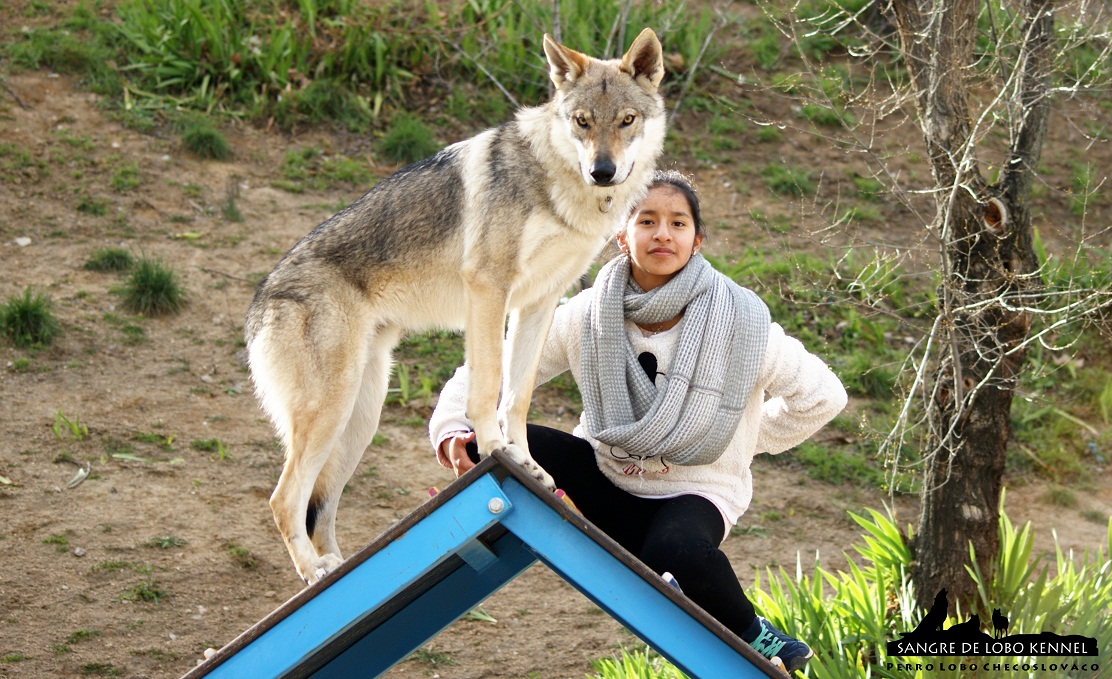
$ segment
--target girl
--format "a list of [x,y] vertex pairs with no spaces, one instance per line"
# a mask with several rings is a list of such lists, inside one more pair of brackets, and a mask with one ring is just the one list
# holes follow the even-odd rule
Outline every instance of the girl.
[[[824,363],[769,319],[768,309],[755,295],[714,270],[698,252],[705,237],[698,198],[687,178],[675,171],[657,172],[648,192],[616,238],[621,254],[604,266],[593,285],[556,310],[538,369],[537,385],[570,369],[583,397],[583,414],[574,434],[529,424],[528,442],[531,455],[569,496],[583,515],[659,574],[670,572],[688,597],[788,673],[801,668],[813,654],[808,645],[783,633],[755,613],[720,545],[752,498],[751,460],[757,452],[780,453],[806,440],[845,407],[847,396],[840,382]],[[476,464],[474,436],[465,414],[468,368],[464,364],[444,388],[430,422],[430,436],[441,464],[461,474]]]

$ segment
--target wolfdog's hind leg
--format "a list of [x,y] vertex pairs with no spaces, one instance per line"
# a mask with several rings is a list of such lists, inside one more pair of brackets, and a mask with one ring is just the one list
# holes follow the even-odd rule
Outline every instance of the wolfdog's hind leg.
[[[346,428],[359,393],[366,360],[365,330],[349,322],[344,332],[320,333],[309,336],[291,333],[266,339],[268,344],[255,352],[260,373],[268,376],[271,389],[264,399],[277,420],[286,423],[286,462],[270,501],[275,520],[299,575],[310,585],[342,562],[337,554],[319,554],[308,533],[309,504],[315,489],[326,488],[318,497],[331,497],[333,478],[319,478]],[[336,328],[344,325],[334,323],[318,308],[318,326]],[[319,505],[313,515],[314,523],[319,517]],[[343,485],[341,480],[334,493],[339,493]]]
[[335,520],[343,489],[352,476],[377,429],[387,390],[391,365],[391,352],[401,333],[393,328],[379,330],[368,344],[368,356],[357,398],[346,426],[317,478],[308,508],[311,525],[306,528],[319,555],[333,555],[342,560],[341,552],[335,537]]

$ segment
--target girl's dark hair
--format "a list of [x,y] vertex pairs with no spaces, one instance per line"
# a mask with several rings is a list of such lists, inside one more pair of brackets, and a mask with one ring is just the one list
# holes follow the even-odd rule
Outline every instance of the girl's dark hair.
[[700,202],[690,178],[677,170],[658,170],[654,172],[649,188],[666,187],[674,188],[682,194],[688,203],[694,223],[696,235],[705,236],[705,225],[701,215]]

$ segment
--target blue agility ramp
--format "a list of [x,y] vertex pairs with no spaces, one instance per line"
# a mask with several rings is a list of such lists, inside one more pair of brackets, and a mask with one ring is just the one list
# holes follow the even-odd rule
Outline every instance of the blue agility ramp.
[[392,667],[535,563],[541,561],[693,679],[729,679],[786,676],[774,666],[514,464],[496,452],[311,587],[306,588],[182,678],[240,679],[244,677],[323,678],[375,677]]

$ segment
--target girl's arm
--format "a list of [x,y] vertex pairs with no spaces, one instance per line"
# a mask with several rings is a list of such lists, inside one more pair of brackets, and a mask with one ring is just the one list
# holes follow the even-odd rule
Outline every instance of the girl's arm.
[[848,396],[838,377],[816,356],[807,352],[800,341],[786,335],[778,324],[772,323],[762,370],[762,379],[768,399],[764,401],[756,451],[776,454],[786,451],[807,439],[845,408]]

